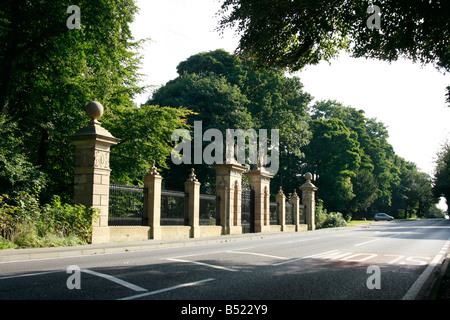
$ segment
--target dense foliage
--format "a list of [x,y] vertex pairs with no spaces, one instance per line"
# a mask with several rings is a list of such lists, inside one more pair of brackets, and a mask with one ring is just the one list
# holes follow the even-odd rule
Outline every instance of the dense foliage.
[[426,174],[418,171],[415,164],[409,162],[396,155],[392,147],[388,142],[388,132],[384,124],[374,119],[365,118],[363,111],[344,106],[336,101],[322,101],[312,105],[311,112],[310,128],[313,134],[310,144],[305,147],[305,170],[312,172],[315,177],[315,182],[318,188],[317,196],[324,201],[325,209],[342,212],[346,217],[370,218],[372,212],[386,212],[397,217],[400,212],[408,211],[408,215],[424,216],[428,210],[434,206],[438,199],[433,194],[431,178]]
[[442,196],[446,199],[447,205],[450,204],[450,142],[446,142],[442,147],[437,154],[436,166],[434,178],[434,193],[436,197]]
[[[355,57],[366,57],[390,61],[394,61],[401,57],[405,57],[419,63],[433,63],[439,70],[450,71],[450,2],[446,0],[427,1],[419,0],[404,0],[400,1],[382,0],[375,1],[367,0],[257,0],[224,0],[219,14],[221,18],[218,29],[222,30],[232,27],[240,37],[238,52],[251,58],[264,68],[268,66],[297,71],[309,64],[315,64],[322,60],[329,60],[345,50]],[[377,28],[368,27],[367,20],[372,21],[374,12],[368,8],[375,4],[380,9],[379,24]],[[450,102],[450,86],[447,86],[447,102]]]
[[[178,65],[179,76],[158,89],[147,103],[173,107],[184,106],[197,114],[188,118],[188,124],[192,126],[195,121],[202,121],[203,130],[214,128],[219,129],[225,138],[225,129],[256,129],[267,129],[270,141],[270,129],[280,129],[280,169],[274,180],[272,190],[275,194],[278,189],[277,185],[283,184],[284,190],[294,190],[300,183],[301,179],[296,176],[299,160],[303,155],[302,148],[308,143],[310,135],[307,124],[307,117],[308,105],[313,97],[303,91],[303,86],[298,78],[286,77],[282,72],[274,70],[253,70],[253,62],[239,59],[236,55],[230,54],[222,50],[200,53],[190,57]],[[202,184],[203,190],[212,192],[215,181],[214,172],[202,165],[172,165],[170,173],[166,180],[168,187],[173,188],[179,188],[192,167],[196,167],[196,173]],[[210,144],[206,141],[204,145]]]
[[[131,184],[142,183],[142,178],[148,171],[152,160],[156,160],[158,167],[166,167],[166,158],[171,149],[170,134],[174,129],[185,126],[183,120],[190,113],[186,109],[160,108],[156,106],[135,106],[133,100],[136,94],[143,92],[146,88],[140,84],[141,76],[138,72],[141,57],[136,53],[142,42],[134,41],[129,27],[138,9],[134,0],[54,1],[3,0],[0,9],[0,119],[0,195],[5,194],[3,204],[14,207],[16,196],[27,194],[38,203],[37,210],[43,211],[46,204],[54,204],[54,215],[58,210],[78,212],[76,205],[71,209],[64,207],[72,202],[73,182],[74,146],[68,138],[88,122],[84,108],[91,100],[99,101],[106,110],[100,121],[114,135],[121,138],[121,144],[111,150],[112,181]],[[70,5],[78,5],[81,13],[81,29],[68,29],[66,22],[70,15],[66,11]],[[56,194],[64,205],[59,206],[53,202]]]
[[41,205],[37,196],[25,193],[21,193],[14,197],[10,197],[7,195],[0,196],[0,249],[10,247],[14,248],[19,247],[38,247],[85,244],[90,242],[92,229],[92,219],[95,219],[97,215],[97,210],[92,208],[86,208],[81,205],[77,205],[63,204],[58,196],[54,197],[51,202],[43,206]]

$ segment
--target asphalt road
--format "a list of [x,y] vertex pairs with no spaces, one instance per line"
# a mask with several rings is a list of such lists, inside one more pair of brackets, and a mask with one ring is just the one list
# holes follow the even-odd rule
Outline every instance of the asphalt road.
[[[207,315],[222,313],[264,313],[264,301],[271,300],[403,300],[424,299],[443,260],[449,250],[450,242],[450,220],[433,219],[431,220],[379,222],[358,228],[328,229],[289,234],[272,238],[150,250],[144,251],[15,262],[0,262],[0,300],[175,300],[194,301],[176,312],[203,313]],[[198,309],[203,305],[197,300],[223,300],[223,307],[214,309]],[[232,301],[246,301],[245,307],[235,307]]]

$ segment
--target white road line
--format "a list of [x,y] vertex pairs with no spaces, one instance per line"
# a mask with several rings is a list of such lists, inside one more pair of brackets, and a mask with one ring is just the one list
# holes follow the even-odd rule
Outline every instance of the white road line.
[[104,278],[111,281],[128,288],[135,291],[139,292],[148,291],[148,290],[138,286],[112,276],[94,271],[86,269],[81,269],[82,272],[90,274],[96,276]]
[[178,289],[187,287],[194,286],[207,282],[215,280],[216,279],[211,278],[207,278],[209,279],[206,279],[194,282],[187,283],[166,288],[149,292],[144,293],[127,297],[119,299],[117,300],[130,300],[161,293]]
[[[219,250],[221,251],[203,252],[190,254],[177,256],[173,257],[174,258],[180,258],[196,256],[202,255],[217,254],[226,252],[230,252],[226,250]],[[237,250],[243,250],[252,249],[255,247],[245,247],[236,249]],[[163,260],[167,260],[167,258],[162,258]]]
[[303,259],[319,257],[325,255],[329,254],[330,253],[338,251],[339,250],[331,250],[326,252],[313,255],[305,257],[297,258],[286,261],[273,264],[271,265],[273,266],[277,266],[289,263],[298,261]]
[[205,266],[218,269],[234,272],[238,272],[239,270],[228,268],[216,265],[214,265],[197,261],[186,260],[173,258],[167,258],[166,260],[174,261],[176,262],[180,262],[191,263]]
[[46,274],[61,272],[60,270],[58,271],[52,271],[40,272],[36,273],[24,274],[9,276],[0,277],[0,281],[1,280],[16,278],[25,277],[41,275]]
[[411,232],[407,232],[403,233],[400,233],[391,235],[386,237],[387,238],[392,238],[403,235],[404,234],[409,233]]
[[260,256],[272,258],[281,260],[285,260],[289,259],[289,258],[277,256],[270,255],[258,253],[250,252],[231,251],[230,251],[226,251],[229,253],[233,253],[244,254]]
[[403,297],[402,300],[414,300],[417,295],[425,282],[428,278],[433,270],[439,262],[443,256],[438,254],[435,257],[424,271],[414,283],[411,287]]
[[359,246],[370,243],[375,242],[381,240],[379,239],[373,239],[375,240],[371,240],[364,242],[353,245],[355,246]]
[[285,242],[280,243],[282,244],[287,244],[301,242],[310,241],[319,239],[321,238],[312,238],[308,239],[296,240]]

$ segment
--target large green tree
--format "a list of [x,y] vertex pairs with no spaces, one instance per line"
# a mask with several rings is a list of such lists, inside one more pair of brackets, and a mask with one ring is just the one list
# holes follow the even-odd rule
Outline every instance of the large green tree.
[[[51,1],[43,0],[3,0],[0,9],[0,107],[2,128],[0,141],[1,147],[14,146],[0,153],[0,180],[8,182],[0,185],[0,192],[8,193],[22,187],[23,191],[34,192],[39,188],[43,194],[42,199],[58,193],[67,201],[72,197],[74,146],[67,138],[89,122],[84,112],[84,107],[89,101],[98,100],[106,109],[100,121],[118,137],[122,139],[122,143],[112,149],[111,165],[113,169],[113,180],[130,183],[143,178],[152,158],[164,164],[165,158],[170,152],[168,144],[160,146],[171,139],[167,131],[184,124],[179,120],[185,117],[187,111],[134,106],[133,97],[145,89],[141,84],[138,69],[140,65],[140,57],[137,51],[141,43],[134,40],[131,33],[130,26],[138,9],[134,0]],[[72,5],[79,6],[81,22],[79,29],[68,29],[67,20],[72,24],[71,12],[67,13],[67,8]],[[34,177],[39,177],[34,184],[26,181]],[[139,137],[131,137],[131,132],[136,133]]]
[[[210,128],[216,128],[222,131],[224,135],[226,129],[268,129],[270,142],[270,129],[278,129],[280,137],[280,164],[284,167],[279,169],[278,173],[274,179],[272,192],[276,193],[279,185],[291,192],[300,185],[302,179],[297,176],[298,172],[299,160],[303,155],[301,148],[308,142],[309,134],[307,123],[307,107],[312,97],[303,91],[303,86],[298,78],[286,77],[282,72],[274,70],[255,70],[253,62],[241,59],[223,50],[215,50],[194,55],[179,64],[177,68],[179,76],[156,91],[148,103],[174,107],[184,106],[198,114],[188,117],[188,124],[192,125],[194,121],[203,121],[203,130]],[[195,170],[199,172],[204,180],[199,179],[206,184],[213,179],[213,173],[201,174],[207,170],[198,165]],[[189,172],[186,168],[182,172]]]
[[433,182],[434,184],[433,190],[436,197],[440,197],[442,196],[446,199],[447,207],[450,203],[450,143],[447,142],[442,146],[437,155],[436,166]]
[[361,150],[355,133],[348,129],[342,121],[336,118],[330,119],[318,119],[310,121],[310,128],[313,135],[310,142],[304,149],[306,156],[304,160],[306,164],[305,171],[309,171],[313,174],[316,185],[319,189],[317,193],[317,197],[323,200],[327,209],[331,211],[339,211],[346,214],[350,213],[348,208],[352,200],[355,196],[353,192],[352,178],[356,178],[356,172],[361,165]]
[[[432,63],[439,69],[450,71],[450,3],[445,0],[428,1],[416,0],[404,0],[400,1],[382,0],[375,1],[361,0],[224,0],[219,14],[221,18],[218,29],[223,30],[230,27],[235,28],[240,38],[238,52],[252,58],[261,66],[268,66],[297,71],[309,64],[315,64],[322,60],[329,60],[345,50],[355,57],[367,57],[390,61],[394,61],[401,57],[405,57],[419,63]],[[372,22],[378,12],[369,9],[375,4],[381,12],[379,28]],[[447,94],[447,101],[450,102],[450,85]]]
[[[436,203],[436,199],[432,194],[430,177],[426,174],[418,171],[417,167],[396,155],[392,146],[387,142],[388,132],[384,124],[374,119],[366,119],[363,111],[344,106],[338,102],[330,100],[316,102],[311,109],[311,128],[313,135],[310,146],[305,148],[307,166],[317,170],[318,181],[325,179],[330,186],[337,181],[347,181],[339,184],[340,189],[329,190],[317,193],[319,197],[323,197],[325,207],[329,210],[338,210],[347,215],[370,218],[370,213],[378,211],[388,212],[396,216],[400,210],[410,209],[409,214],[423,215],[425,211]],[[314,122],[319,120],[324,121],[337,120],[341,122],[340,134],[331,128],[316,132],[318,128]],[[351,158],[345,159],[353,148],[360,159],[357,166],[346,168],[343,164],[351,164]],[[355,139],[357,148],[352,144],[347,139]],[[322,162],[326,163],[320,168],[314,168]],[[335,174],[340,171],[345,172],[346,176]],[[328,139],[336,142],[332,147]],[[346,136],[342,132],[350,132]],[[322,186],[328,189],[328,184]]]

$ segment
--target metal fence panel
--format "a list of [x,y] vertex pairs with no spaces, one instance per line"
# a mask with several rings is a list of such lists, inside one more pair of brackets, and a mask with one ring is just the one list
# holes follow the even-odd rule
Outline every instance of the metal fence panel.
[[220,225],[220,218],[219,205],[220,197],[213,195],[200,194],[200,210],[199,225]]
[[109,209],[108,226],[139,226],[143,225],[143,210],[144,196],[147,192],[147,188],[111,184],[109,188]]
[[286,210],[285,211],[285,224],[288,225],[293,225],[294,223],[294,205],[291,203],[286,201],[285,206]]
[[270,225],[277,225],[281,224],[279,222],[278,207],[278,203],[276,202],[270,202],[269,208],[270,210]]
[[189,225],[189,218],[186,211],[188,198],[190,196],[185,192],[166,190],[161,190],[161,225]]

